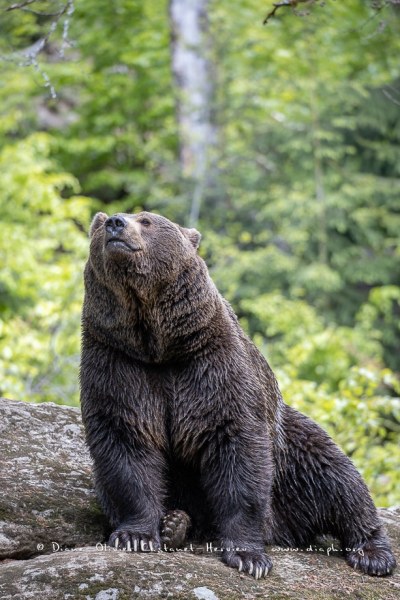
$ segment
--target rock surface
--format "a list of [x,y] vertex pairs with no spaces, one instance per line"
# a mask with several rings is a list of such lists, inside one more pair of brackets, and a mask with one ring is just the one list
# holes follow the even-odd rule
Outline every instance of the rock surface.
[[60,545],[86,545],[103,539],[104,522],[97,504],[92,482],[90,457],[84,442],[83,427],[78,409],[48,403],[32,404],[0,399],[0,454],[1,458],[0,475],[0,558],[10,557],[25,558],[35,554],[55,539]]
[[[304,550],[270,548],[275,567],[266,580],[257,581],[224,566],[209,548],[196,546],[185,551],[169,553],[129,553],[114,550],[103,545],[106,525],[96,502],[91,475],[90,459],[84,442],[79,410],[52,404],[33,405],[2,399],[0,403],[0,559],[0,600],[37,598],[44,599],[127,600],[135,598],[164,598],[212,600],[270,598],[274,599],[359,600],[400,600],[400,576],[398,572],[391,578],[376,578],[363,576],[351,570],[339,556],[339,552],[323,550],[308,551]],[[381,509],[380,514],[387,527],[399,563],[400,529],[400,508]]]

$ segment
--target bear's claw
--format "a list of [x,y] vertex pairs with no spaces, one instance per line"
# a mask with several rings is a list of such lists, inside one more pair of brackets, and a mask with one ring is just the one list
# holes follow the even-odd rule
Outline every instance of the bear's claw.
[[272,560],[262,551],[240,551],[224,550],[222,554],[222,559],[229,567],[237,568],[239,572],[243,572],[253,576],[256,580],[266,577],[272,568]]
[[129,526],[123,526],[113,532],[109,538],[108,545],[116,549],[125,550],[130,553],[133,549],[135,553],[139,550],[142,552],[156,552],[160,550],[160,542],[158,538],[150,534],[140,532]]
[[358,548],[350,552],[346,556],[346,560],[349,565],[356,570],[360,571],[365,574],[373,576],[386,576],[391,574],[396,566],[396,561],[386,541],[377,539],[370,539]]

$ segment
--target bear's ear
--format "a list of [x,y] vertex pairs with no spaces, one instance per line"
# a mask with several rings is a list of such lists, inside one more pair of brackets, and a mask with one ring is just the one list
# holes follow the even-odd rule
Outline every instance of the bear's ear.
[[107,220],[108,216],[107,214],[102,212],[98,212],[94,217],[91,223],[89,231],[89,238],[91,238],[97,229]]
[[201,236],[201,234],[194,228],[184,228],[182,226],[180,229],[187,239],[188,238],[194,248],[197,250],[200,244]]

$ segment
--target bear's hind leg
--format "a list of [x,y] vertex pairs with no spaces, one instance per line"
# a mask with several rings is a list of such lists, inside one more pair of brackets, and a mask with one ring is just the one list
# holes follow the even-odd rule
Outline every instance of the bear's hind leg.
[[161,529],[160,533],[162,545],[162,549],[168,550],[182,548],[187,537],[187,533],[190,527],[191,521],[187,513],[181,510],[169,510],[164,516],[161,521]]
[[283,422],[284,441],[276,450],[276,469],[272,505],[274,519],[272,542],[286,546],[302,546],[311,544],[318,534],[331,534],[338,538],[346,560],[350,566],[366,574],[381,576],[390,574],[396,565],[389,543],[366,485],[350,460],[318,425],[292,408],[285,406]]

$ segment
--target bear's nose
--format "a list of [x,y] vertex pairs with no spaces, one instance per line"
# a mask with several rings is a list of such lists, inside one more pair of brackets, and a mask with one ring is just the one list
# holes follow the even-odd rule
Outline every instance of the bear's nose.
[[119,233],[126,227],[127,223],[126,219],[120,215],[115,215],[113,216],[108,218],[105,222],[105,227],[107,232],[113,234],[111,235],[116,235]]

